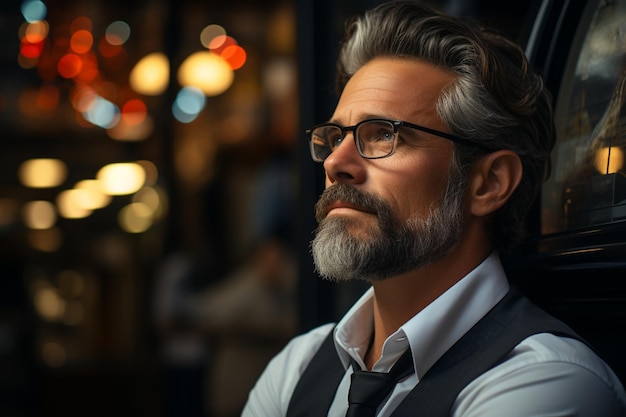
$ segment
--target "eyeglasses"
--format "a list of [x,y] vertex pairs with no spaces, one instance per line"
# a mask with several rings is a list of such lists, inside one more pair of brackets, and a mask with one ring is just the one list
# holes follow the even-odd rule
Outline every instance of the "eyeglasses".
[[450,134],[404,121],[384,119],[366,119],[353,126],[344,127],[334,123],[324,123],[307,130],[306,133],[309,139],[310,152],[313,160],[317,162],[323,162],[342,142],[348,132],[352,132],[355,140],[356,146],[361,157],[368,159],[376,159],[388,157],[395,151],[398,139],[398,132],[401,127],[406,127],[424,132],[462,144],[476,147],[488,152],[491,150],[481,144]]

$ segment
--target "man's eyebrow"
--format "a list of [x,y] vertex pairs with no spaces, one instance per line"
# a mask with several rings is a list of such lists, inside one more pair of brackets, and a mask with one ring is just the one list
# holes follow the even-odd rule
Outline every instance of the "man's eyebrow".
[[[367,113],[369,114],[363,114],[359,115],[356,119],[358,121],[354,124],[367,120],[374,119],[397,120],[396,119],[391,117],[382,115],[375,114],[371,114]],[[332,119],[327,122],[330,123],[336,124],[340,125],[344,125],[337,119]]]

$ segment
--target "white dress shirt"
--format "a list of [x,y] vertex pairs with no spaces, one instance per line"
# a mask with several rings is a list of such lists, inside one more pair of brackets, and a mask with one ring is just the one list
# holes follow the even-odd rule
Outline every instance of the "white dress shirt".
[[[502,363],[475,379],[460,392],[452,409],[452,416],[508,417],[537,416],[626,416],[626,395],[620,382],[610,368],[583,343],[572,339],[543,333],[529,337],[516,346]],[[410,347],[416,372],[398,384],[385,403],[378,409],[377,417],[388,417],[435,362],[507,293],[509,286],[498,256],[493,254],[480,265],[387,338],[383,346],[382,356],[374,366],[372,371],[387,372],[403,352]],[[270,362],[251,392],[241,417],[272,417],[285,416],[291,396],[300,377],[334,324],[326,324],[294,339]],[[346,372],[340,383],[329,411],[328,417],[344,417],[347,409],[347,398],[352,370],[350,365],[351,357],[364,368],[363,359],[373,331],[373,289],[370,288],[352,307],[335,328],[335,345]]]

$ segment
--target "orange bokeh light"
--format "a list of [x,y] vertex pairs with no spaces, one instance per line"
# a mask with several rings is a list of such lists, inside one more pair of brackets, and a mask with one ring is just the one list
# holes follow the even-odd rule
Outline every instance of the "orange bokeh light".
[[142,123],[145,119],[147,115],[147,107],[145,103],[140,99],[129,99],[122,107],[122,117],[125,123],[129,125],[136,125]]
[[57,65],[58,71],[61,76],[65,78],[74,78],[81,72],[83,65],[81,58],[77,55],[72,53],[65,54],[67,55],[62,56]]
[[38,58],[41,54],[43,50],[44,45],[43,40],[39,42],[33,43],[23,39],[21,43],[20,49],[20,53],[27,58]]
[[70,43],[70,47],[75,53],[80,54],[85,54],[90,50],[93,45],[93,37],[91,33],[87,30],[82,29],[77,31],[71,36]]
[[44,41],[45,37],[43,34],[34,32],[36,33],[27,33],[22,39],[23,43],[24,42],[35,44],[41,43]]
[[227,61],[233,70],[236,70],[240,68],[245,64],[247,57],[245,50],[239,45],[231,45],[223,49],[220,55]]
[[219,54],[226,48],[233,45],[237,45],[237,41],[233,38],[227,35],[220,35],[212,39],[207,47],[213,52]]

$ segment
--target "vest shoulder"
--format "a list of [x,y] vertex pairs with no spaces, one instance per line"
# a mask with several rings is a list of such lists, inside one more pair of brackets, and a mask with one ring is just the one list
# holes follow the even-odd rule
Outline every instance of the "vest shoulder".
[[282,361],[285,368],[301,374],[310,362],[319,349],[321,345],[335,327],[335,323],[328,323],[301,334],[295,337],[287,344],[283,350],[275,359]]

